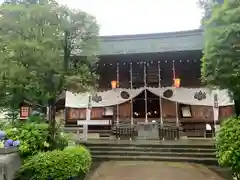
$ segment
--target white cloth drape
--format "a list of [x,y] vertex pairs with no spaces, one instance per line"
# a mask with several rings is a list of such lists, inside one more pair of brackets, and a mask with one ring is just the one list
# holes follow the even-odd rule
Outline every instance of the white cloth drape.
[[[144,89],[145,88],[133,89],[128,89],[116,88],[118,89],[105,91],[99,92],[98,91],[97,96],[101,96],[102,100],[100,102],[96,102],[92,101],[92,107],[103,107],[112,106],[117,104],[121,104],[128,101],[132,98],[134,98],[140,94]],[[78,108],[83,108],[87,107],[89,93],[74,93],[67,91],[66,94],[65,106],[67,107]],[[121,98],[121,95],[120,95],[122,91],[125,91],[129,93],[129,97],[130,98],[126,99]]]
[[[224,106],[233,105],[234,103],[231,99],[227,90],[212,90],[208,88],[177,88],[169,87],[165,87],[163,88],[148,88],[149,91],[154,94],[158,96],[159,96],[160,94],[163,99],[168,99],[168,100],[184,104],[195,105],[213,106],[213,96],[216,92],[218,95],[218,100],[219,106]],[[195,98],[195,94],[200,92],[203,93],[205,93],[206,97],[205,99],[199,100]],[[173,96],[169,98],[164,97],[163,94],[166,90],[172,90],[173,92]]]
[[[158,96],[159,96],[160,94],[163,99],[168,99],[168,100],[180,103],[192,105],[203,105],[207,106],[210,105],[211,107],[212,99],[213,98],[208,98],[211,96],[211,92],[209,89],[201,88],[177,88],[169,87],[165,87],[163,88],[148,88],[149,91],[154,94]],[[201,100],[198,100],[194,98],[196,92],[197,93],[201,91],[202,93],[206,93],[206,98]],[[163,96],[163,93],[168,90],[172,90],[173,92],[173,93],[172,97],[168,98]]]
[[[147,90],[152,93],[165,99],[175,102],[191,105],[196,105],[213,106],[213,95],[216,90],[211,90],[207,88],[175,88],[171,87],[155,88],[149,88],[148,86]],[[146,88],[132,89],[128,89],[116,88],[118,89],[99,92],[98,91],[97,95],[102,97],[102,101],[98,102],[92,102],[92,107],[103,107],[112,106],[117,104],[121,104],[128,101],[132,98],[134,98],[144,91]],[[66,96],[65,106],[75,108],[86,108],[88,104],[88,97],[89,93],[74,93],[67,91]],[[218,90],[218,100],[219,106],[226,106],[234,104],[229,95],[227,90]],[[173,95],[169,98],[162,96],[166,90],[173,90]],[[129,99],[123,99],[120,95],[123,90],[129,93]],[[207,96],[199,101],[196,97],[196,93],[202,93]]]

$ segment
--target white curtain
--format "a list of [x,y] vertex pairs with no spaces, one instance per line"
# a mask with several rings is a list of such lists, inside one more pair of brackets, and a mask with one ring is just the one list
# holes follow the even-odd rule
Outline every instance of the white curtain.
[[[192,105],[196,105],[213,106],[213,94],[214,94],[216,90],[212,90],[208,88],[177,88],[169,87],[165,87],[163,88],[147,88],[150,92],[158,96],[160,96],[164,99],[184,104]],[[218,92],[218,100],[219,106],[224,106],[233,105],[233,102],[229,96],[228,91],[226,90],[217,90]],[[172,90],[173,94],[172,96],[168,98],[163,96],[163,93],[168,90]],[[198,93],[199,96],[200,94],[206,96],[202,99],[199,99],[196,97]]]
[[[117,88],[117,89],[99,92],[98,91],[97,96],[100,96],[102,100],[98,102],[96,102],[92,101],[92,107],[103,107],[112,106],[117,104],[121,104],[126,102],[139,95],[144,89],[145,88],[133,89],[129,89]],[[79,108],[86,108],[88,104],[88,99],[89,93],[74,93],[67,91],[66,94],[66,98],[65,105],[66,107]],[[129,93],[129,98],[125,99],[122,98],[120,93],[124,91]]]
[[[213,95],[215,92],[207,88],[181,88],[165,87],[163,88],[147,88],[148,91],[158,96],[160,96],[164,99],[167,99],[174,102],[191,105],[196,105],[213,106]],[[118,89],[99,92],[96,94],[101,97],[102,101],[96,102],[92,101],[92,107],[104,107],[111,106],[124,103],[137,96],[145,90],[145,88],[134,89],[130,89],[116,88]],[[75,108],[86,108],[88,104],[88,99],[89,93],[74,93],[67,91],[66,96],[65,106]],[[230,98],[227,90],[218,90],[218,96],[219,106],[224,106],[233,105],[233,102]],[[168,98],[163,96],[163,95],[166,90],[173,90],[173,95]],[[129,93],[129,98],[125,99],[121,98],[121,92],[125,91]],[[196,97],[197,92],[199,94],[205,95],[205,97],[199,100]]]

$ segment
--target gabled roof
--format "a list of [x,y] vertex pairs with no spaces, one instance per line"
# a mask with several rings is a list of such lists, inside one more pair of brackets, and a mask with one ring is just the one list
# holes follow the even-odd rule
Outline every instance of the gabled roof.
[[165,52],[176,51],[199,50],[203,50],[203,32],[200,28],[195,30],[184,31],[165,33],[146,34],[132,35],[128,35],[106,36],[100,36],[100,55],[113,55],[121,54],[144,53],[150,53]]

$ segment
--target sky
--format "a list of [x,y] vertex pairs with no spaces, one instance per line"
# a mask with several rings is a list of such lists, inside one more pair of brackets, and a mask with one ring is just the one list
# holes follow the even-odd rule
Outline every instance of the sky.
[[100,35],[113,35],[136,34],[148,33],[169,32],[187,30],[195,29],[199,28],[202,12],[197,5],[197,0],[57,0],[61,3],[67,5],[72,8],[78,8],[96,17],[99,25],[100,25]]

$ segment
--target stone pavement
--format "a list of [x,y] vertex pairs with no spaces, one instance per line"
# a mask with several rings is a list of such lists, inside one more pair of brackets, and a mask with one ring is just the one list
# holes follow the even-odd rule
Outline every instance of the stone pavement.
[[88,180],[225,180],[219,176],[214,172],[210,170],[206,167],[202,165],[196,164],[185,163],[171,162],[163,162],[141,161],[110,161],[106,162],[102,162],[99,166],[92,170],[87,179]]

